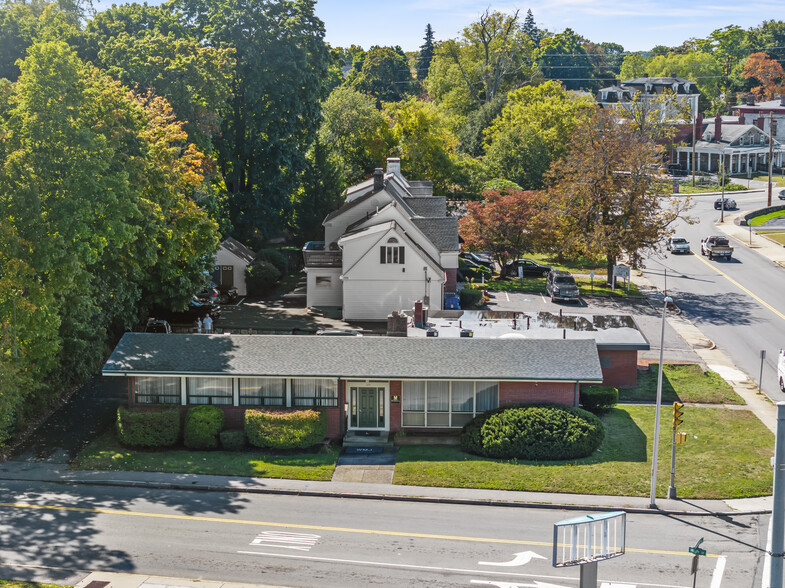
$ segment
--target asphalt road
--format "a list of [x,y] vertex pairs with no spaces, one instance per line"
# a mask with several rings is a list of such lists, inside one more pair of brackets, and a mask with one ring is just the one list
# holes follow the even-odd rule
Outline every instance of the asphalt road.
[[[785,346],[785,271],[757,253],[731,240],[735,248],[730,261],[710,260],[700,255],[700,239],[713,234],[722,234],[716,225],[720,217],[720,211],[715,211],[712,205],[717,196],[696,196],[692,197],[694,208],[689,214],[696,223],[692,225],[679,221],[675,235],[687,238],[692,248],[693,255],[678,255],[652,256],[645,261],[644,273],[659,289],[666,290],[689,319],[709,338],[730,357],[734,364],[752,380],[758,383],[761,365],[760,352],[765,349],[762,390],[775,401],[785,400],[785,394],[781,393],[777,381],[777,351]],[[766,193],[762,190],[752,194],[732,195],[742,211],[760,208],[766,206]]]
[[[577,587],[579,568],[555,568],[551,566],[553,523],[584,514],[560,510],[265,495],[149,490],[127,488],[45,485],[30,488],[22,483],[6,482],[0,489],[0,574],[2,578],[73,583],[92,570],[303,587],[420,586]],[[691,587],[689,547],[703,537],[708,556],[700,559],[697,587],[759,587],[767,516],[745,515],[730,517],[628,514],[625,555],[598,564],[600,581],[632,587]]]

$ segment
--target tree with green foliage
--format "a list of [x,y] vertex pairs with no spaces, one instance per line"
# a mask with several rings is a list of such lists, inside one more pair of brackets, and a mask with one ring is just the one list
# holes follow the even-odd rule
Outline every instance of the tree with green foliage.
[[452,187],[453,158],[457,141],[450,131],[443,116],[432,103],[421,101],[414,97],[410,97],[405,100],[395,103],[384,104],[385,114],[390,118],[390,128],[394,144],[393,152],[401,157],[402,172],[407,178],[429,180],[433,182],[434,192],[438,194],[446,194]]
[[325,80],[329,63],[323,24],[314,14],[314,0],[283,0],[251,6],[238,0],[207,2],[203,0],[181,0],[176,4],[195,27],[198,41],[212,47],[234,49],[236,65],[231,83],[232,93],[230,104],[222,118],[221,135],[214,140],[218,154],[218,162],[230,195],[229,206],[237,237],[248,242],[258,242],[280,233],[292,211],[291,195],[297,190],[301,175],[306,166],[306,152],[316,134],[320,121],[320,103],[326,96]]
[[756,27],[750,28],[747,32],[747,41],[748,47],[751,52],[764,52],[772,59],[782,63],[785,58],[785,21],[779,20],[766,20]]
[[0,6],[0,54],[0,78],[5,78],[11,81],[16,81],[20,73],[16,62],[24,58],[27,48],[31,46],[38,32],[40,11],[35,10],[33,4],[13,2]]
[[329,150],[323,142],[317,137],[308,155],[308,164],[303,176],[300,190],[295,196],[295,212],[291,228],[291,232],[300,244],[310,240],[319,240],[323,238],[323,228],[322,223],[327,215],[338,208],[343,204],[342,193],[346,186],[343,175],[329,155]]
[[355,90],[374,96],[379,106],[383,102],[401,100],[411,93],[413,81],[407,58],[400,47],[373,47],[365,55],[360,71],[348,81]]
[[376,107],[374,99],[347,86],[341,86],[334,89],[323,105],[322,112],[323,118],[318,135],[321,145],[325,147],[329,146],[330,159],[333,165],[340,173],[345,186],[362,180],[384,161],[393,143],[387,120]]
[[[655,57],[646,64],[649,75],[656,77],[680,77],[695,81],[701,96],[699,111],[705,111],[713,99],[717,98],[721,90],[720,85],[722,78],[721,70],[713,55],[699,51],[680,54],[676,53]],[[714,108],[718,106],[715,101]]]
[[566,148],[566,139],[581,118],[595,109],[593,101],[590,97],[578,97],[564,90],[557,81],[549,81],[535,87],[524,87],[509,93],[507,104],[486,132],[486,163],[492,175],[502,176],[519,184],[525,189],[539,189],[542,184],[542,175],[548,168],[553,160],[561,156]]
[[446,61],[455,67],[441,68],[447,71],[455,71],[460,77],[457,81],[464,85],[472,101],[473,110],[492,101],[498,96],[531,81],[536,71],[533,58],[535,44],[522,30],[519,24],[519,15],[517,11],[510,15],[486,10],[476,22],[465,28],[459,39],[447,41],[439,45],[434,61]]
[[425,32],[425,36],[423,45],[421,45],[416,65],[417,75],[417,79],[421,81],[425,80],[427,78],[432,60],[434,55],[434,33],[430,24],[427,24]]
[[621,80],[630,80],[642,77],[647,73],[647,61],[639,51],[634,53],[630,53],[625,56],[621,66],[620,73]]
[[542,32],[537,26],[532,11],[529,9],[526,14],[522,28],[522,30],[537,47],[544,36]]
[[537,62],[541,71],[546,79],[561,81],[567,89],[574,90],[591,87],[594,83],[593,72],[593,66],[581,39],[572,29],[568,28],[561,33],[544,38],[541,42],[537,55]]

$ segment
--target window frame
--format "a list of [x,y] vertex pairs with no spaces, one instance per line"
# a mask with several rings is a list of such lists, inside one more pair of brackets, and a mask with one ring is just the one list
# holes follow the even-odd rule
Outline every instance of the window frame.
[[[499,397],[500,381],[494,380],[402,380],[402,386],[401,423],[403,428],[459,428],[478,415],[499,407]],[[453,385],[459,382],[463,384],[468,383],[474,384],[471,397],[472,411],[454,410]],[[428,410],[432,403],[429,397],[429,387],[431,383],[447,384],[447,410]],[[495,406],[482,410],[478,410],[478,393],[495,386]],[[419,408],[407,409],[407,405],[412,401],[407,396],[416,393],[418,397],[414,405]],[[423,389],[406,391],[407,385],[416,384]],[[446,415],[448,424],[443,424],[444,415]],[[438,395],[444,394],[440,389]],[[429,414],[433,416],[429,420]],[[421,414],[422,418],[418,418]]]

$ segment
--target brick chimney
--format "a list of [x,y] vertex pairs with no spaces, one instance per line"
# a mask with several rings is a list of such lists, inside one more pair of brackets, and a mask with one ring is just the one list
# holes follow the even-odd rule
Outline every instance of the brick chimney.
[[424,320],[423,303],[420,299],[414,303],[414,321],[415,327],[420,328],[424,328]]
[[761,130],[765,129],[764,128],[764,124],[765,120],[763,115],[759,115],[757,119],[755,121],[755,125]]
[[755,97],[753,94],[750,94],[746,95],[745,100],[746,105],[750,106],[754,106],[755,104]]
[[714,141],[718,142],[721,140],[722,132],[722,119],[720,114],[718,113],[714,120],[715,129],[714,127]]
[[384,189],[384,172],[383,168],[375,168],[373,177],[374,179],[373,187],[376,191]]
[[695,140],[702,138],[703,130],[703,119],[702,115],[699,111],[696,115],[695,124]]

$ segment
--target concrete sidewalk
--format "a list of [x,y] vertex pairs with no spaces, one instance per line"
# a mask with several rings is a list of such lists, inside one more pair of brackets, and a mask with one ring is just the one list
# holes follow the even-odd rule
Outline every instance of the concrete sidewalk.
[[0,479],[4,480],[99,486],[117,486],[151,489],[246,493],[385,500],[512,507],[556,508],[566,510],[597,511],[624,510],[635,513],[711,515],[753,514],[768,513],[771,509],[771,497],[727,500],[673,500],[657,498],[657,509],[650,509],[648,497],[635,497],[567,494],[475,489],[408,486],[388,484],[369,484],[360,482],[312,481],[150,472],[121,472],[68,470],[66,465],[41,462],[5,462],[0,465]]
[[102,572],[92,572],[81,581],[75,585],[75,588],[285,588],[280,586],[276,587],[269,585],[236,583],[155,576],[137,574]]

